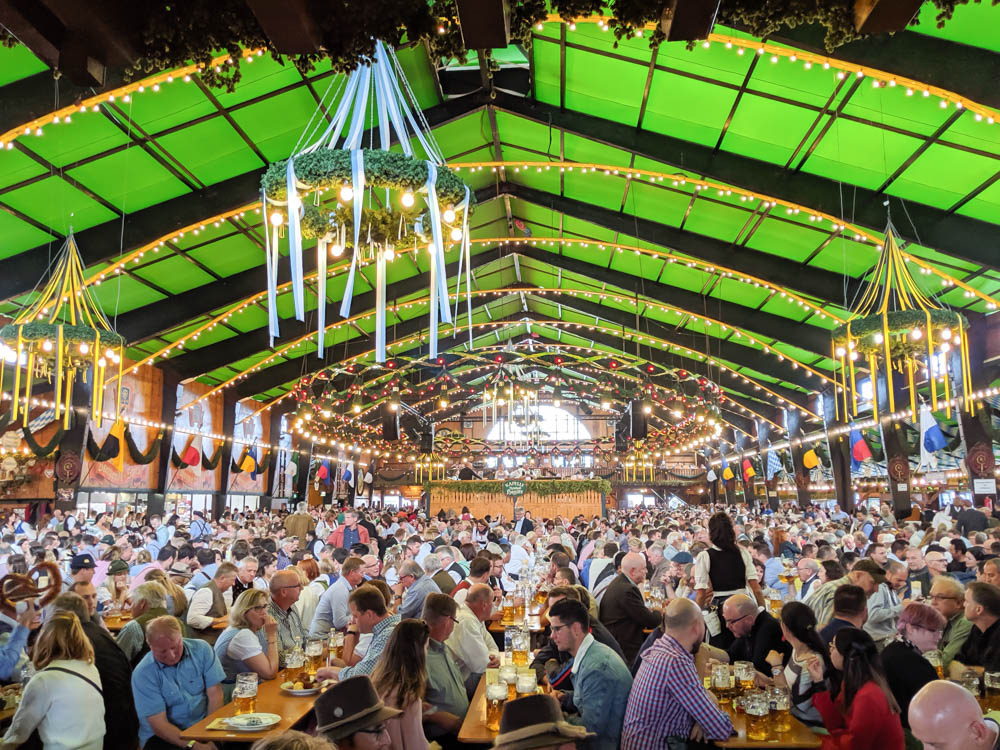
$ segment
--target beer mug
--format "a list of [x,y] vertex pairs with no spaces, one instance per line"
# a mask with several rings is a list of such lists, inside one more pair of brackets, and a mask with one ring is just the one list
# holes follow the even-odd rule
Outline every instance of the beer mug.
[[762,742],[768,740],[768,727],[770,710],[769,699],[762,691],[753,691],[744,696],[743,703],[746,715],[746,736],[749,741]]
[[512,635],[512,657],[514,666],[527,666],[530,640],[530,636],[528,632],[523,630],[516,630]]
[[712,668],[712,684],[713,690],[721,704],[728,703],[731,699],[731,688],[729,664],[715,664]]
[[964,687],[975,697],[978,699],[980,695],[980,679],[978,673],[971,669],[964,671],[959,682]]
[[314,676],[322,665],[323,657],[323,641],[319,638],[308,638],[305,649],[306,663],[307,670],[310,676]]
[[506,664],[499,668],[499,681],[504,684],[508,692],[507,699],[512,700],[516,698],[516,692],[517,670],[513,664]]
[[736,686],[741,693],[753,689],[755,678],[755,669],[753,663],[748,661],[738,661],[733,664],[735,678],[736,682]]
[[537,682],[534,673],[518,675],[516,682],[517,697],[524,697],[528,695],[534,695],[537,691]]
[[937,650],[931,650],[933,651],[928,651],[923,654],[924,657],[936,671],[938,679],[944,679],[943,665],[943,661],[941,652]]
[[258,685],[258,674],[251,672],[237,674],[235,680],[235,685],[233,693],[233,701],[236,715],[248,714],[256,712],[256,705]]
[[984,677],[985,693],[983,711],[991,711],[1000,709],[1000,672],[985,672]]
[[343,655],[344,637],[344,633],[333,630],[331,630],[328,641],[329,657],[331,659],[342,659]]
[[488,684],[486,687],[486,728],[492,732],[498,732],[504,704],[508,697],[508,690],[506,684],[500,682],[495,684]]
[[515,611],[514,600],[509,591],[504,597],[502,601],[502,605],[501,609],[502,613],[502,618],[501,623],[506,626],[514,624],[515,618]]
[[485,683],[487,686],[499,684],[500,683],[499,674],[500,669],[497,667],[488,667],[485,671]]
[[790,711],[791,703],[790,696],[787,690],[779,687],[773,687],[768,690],[769,706],[771,714],[771,719],[774,730],[779,733],[791,731],[791,720]]

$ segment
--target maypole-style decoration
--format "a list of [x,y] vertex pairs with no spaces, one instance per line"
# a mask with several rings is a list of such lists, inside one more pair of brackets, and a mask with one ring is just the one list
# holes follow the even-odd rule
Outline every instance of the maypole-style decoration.
[[[53,385],[55,418],[63,417],[65,429],[70,426],[73,386],[78,375],[91,385],[91,412],[99,425],[104,407],[104,387],[111,370],[117,382],[114,414],[120,414],[121,375],[125,340],[113,330],[110,323],[84,283],[84,266],[72,231],[65,241],[57,257],[53,272],[45,286],[11,323],[0,329],[0,340],[16,353],[18,363],[24,361],[25,367],[15,366],[11,417],[14,421],[21,412],[24,426],[28,424],[31,393],[37,377],[46,379]],[[3,385],[0,369],[0,391]]]
[[858,371],[862,366],[868,370],[873,388],[873,414],[878,417],[876,382],[880,373],[886,377],[888,412],[896,412],[893,384],[894,377],[904,378],[908,384],[911,412],[917,416],[916,377],[925,376],[929,384],[932,410],[938,410],[940,398],[951,415],[951,377],[959,383],[958,402],[971,412],[973,408],[967,337],[967,322],[961,314],[941,307],[922,292],[910,274],[898,244],[894,228],[890,221],[880,256],[861,297],[847,322],[832,332],[832,354],[839,366],[838,397],[835,401],[838,419],[846,420],[858,415]]
[[[401,246],[428,244],[430,267],[430,356],[437,357],[438,323],[452,323],[445,260],[445,243],[461,243],[461,264],[469,269],[470,251],[467,220],[471,202],[471,189],[447,167],[441,151],[406,80],[393,49],[377,42],[373,62],[356,68],[329,101],[340,97],[332,119],[316,140],[312,140],[325,121],[326,95],[300,139],[310,144],[295,150],[289,159],[271,164],[262,180],[263,213],[272,230],[267,233],[267,276],[270,337],[278,336],[276,293],[279,249],[286,225],[295,313],[298,321],[304,321],[303,239],[317,239],[318,355],[323,355],[325,330],[326,252],[337,258],[350,248],[352,255],[339,314],[349,318],[357,270],[363,264],[376,263],[376,291],[375,361],[386,362],[386,267]],[[364,142],[365,129],[379,132],[378,148]],[[327,206],[322,195],[333,189],[338,203]],[[414,137],[427,158],[414,156]],[[389,152],[393,136],[402,152]],[[424,208],[417,206],[417,194],[424,194]],[[471,342],[471,301],[468,306]]]

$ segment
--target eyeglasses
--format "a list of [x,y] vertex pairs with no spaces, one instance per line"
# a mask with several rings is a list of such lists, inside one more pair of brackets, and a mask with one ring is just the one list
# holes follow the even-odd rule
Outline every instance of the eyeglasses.
[[749,616],[749,613],[732,620],[724,617],[724,619],[728,625],[732,625]]
[[569,627],[568,623],[563,625],[550,625],[550,632],[554,634],[560,630]]
[[960,599],[956,597],[948,595],[939,594],[935,594],[931,593],[930,598],[935,601],[948,600],[960,601]]
[[267,609],[269,605],[265,604],[264,605],[260,605],[251,607],[250,609],[254,611],[263,611]]

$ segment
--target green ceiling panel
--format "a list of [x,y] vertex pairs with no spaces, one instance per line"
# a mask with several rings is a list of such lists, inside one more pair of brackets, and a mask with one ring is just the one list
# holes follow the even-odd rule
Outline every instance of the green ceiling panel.
[[945,208],[949,207],[991,177],[1000,171],[1000,160],[987,159],[945,146],[933,144],[889,187],[889,192],[900,197]]
[[748,247],[774,255],[785,257],[803,263],[820,245],[826,238],[825,234],[815,229],[797,225],[769,217],[757,225],[747,244]]
[[751,61],[751,55],[739,55],[736,48],[727,48],[722,43],[711,43],[706,48],[702,42],[695,43],[694,48],[689,50],[687,42],[680,41],[660,45],[657,59],[657,67],[671,68],[701,76],[708,76],[721,82],[736,86],[742,84]]
[[163,148],[182,163],[203,183],[212,184],[264,166],[234,129],[223,118],[215,118],[186,129],[182,132],[162,137],[158,141]]
[[[249,63],[245,59],[241,64],[241,81],[235,91],[213,90],[213,94],[223,107],[229,108],[260,96],[265,96],[280,88],[302,83],[302,78],[292,63],[288,62],[283,64],[266,55],[254,58]],[[313,83],[318,96],[322,97],[329,90],[327,102],[342,84],[343,77],[328,76]],[[310,78],[316,77],[320,71],[314,71],[308,74]],[[329,64],[320,66],[324,70],[329,70]]]
[[832,179],[856,184],[863,187],[877,188],[922,144],[918,139],[884,130],[874,128],[841,118],[836,118],[803,166],[804,171]]
[[810,261],[810,266],[821,269],[855,277],[859,277],[871,269],[876,257],[873,249],[863,250],[855,243],[838,239],[834,239]]
[[92,295],[110,321],[114,321],[116,314],[120,314],[165,298],[164,296],[141,282],[122,273],[98,286],[90,288]]
[[61,167],[100,153],[128,142],[129,138],[117,127],[101,113],[75,114],[72,123],[46,126],[42,136],[23,140],[21,145],[57,167]]
[[843,110],[844,115],[858,118],[878,124],[887,124],[923,136],[928,136],[938,129],[952,113],[948,108],[942,108],[936,97],[925,97],[915,90],[913,95],[907,95],[904,87],[873,86],[874,79],[864,79]]
[[532,53],[535,65],[535,94],[539,101],[556,105],[560,105],[559,94],[560,79],[559,66],[559,44],[543,41],[537,36],[532,46]]
[[0,45],[0,87],[38,73],[49,69],[44,63],[25,47],[21,45],[12,46]]
[[746,211],[714,202],[696,199],[683,228],[686,230],[733,242],[746,220]]
[[[496,111],[497,128],[500,140],[510,143],[517,143],[519,146],[537,151],[546,152],[551,148],[551,153],[558,154],[559,144],[559,133],[542,124],[502,111]],[[488,139],[489,135],[488,122],[483,133]]]
[[[58,240],[53,236],[18,218],[3,210],[0,210],[0,236],[2,240],[0,244],[0,258],[7,258],[51,240],[53,241],[53,251],[58,249]],[[2,208],[2,199],[0,199],[0,208]]]
[[737,95],[737,91],[717,86],[709,86],[701,82],[678,75],[656,71],[653,77],[644,120],[642,124],[643,129],[664,134],[701,144],[714,146]]
[[135,145],[115,154],[87,163],[68,172],[69,176],[126,213],[134,212],[188,192],[188,188],[154,160],[152,156]]
[[600,58],[593,54],[567,48],[566,55],[566,106],[581,111],[599,112],[607,119],[633,124],[637,123],[645,78],[644,67],[608,58]]
[[955,144],[993,155],[1000,156],[1000,129],[995,123],[989,123],[986,118],[977,119],[971,111],[966,110],[965,114],[951,125],[941,140],[945,142]]
[[585,202],[616,211],[621,209],[624,192],[624,182],[616,177],[608,176],[601,173],[589,173],[585,175],[575,170],[571,173],[564,173],[564,195],[569,198]]
[[[616,40],[613,31],[602,31],[595,23],[580,23],[574,31],[567,29],[567,45],[579,45],[594,51],[595,57],[593,64],[601,64],[607,55],[648,64],[651,55],[648,38],[627,37],[621,40]],[[546,37],[559,41],[560,30],[558,24],[547,24],[543,33]],[[595,53],[603,53],[605,56],[597,57]]]
[[[584,138],[568,132],[564,135],[565,159],[572,162],[605,164],[611,166],[627,167],[628,162],[631,155],[628,151]],[[572,172],[577,173],[576,168]],[[596,171],[594,175],[600,175]]]
[[727,151],[753,154],[755,158],[782,165],[790,158],[800,142],[815,121],[815,113],[801,107],[785,104],[749,94],[743,96],[722,142],[722,148]]
[[[10,149],[6,148],[0,149],[0,183],[5,189],[22,181],[46,173],[47,169],[29,156],[16,149]],[[33,142],[29,139],[29,145]]]
[[166,258],[150,270],[139,269],[135,273],[138,277],[147,279],[171,294],[176,294],[215,281],[213,277],[188,260],[176,255]]
[[53,176],[3,195],[2,201],[13,208],[63,234],[68,234],[70,227],[79,231],[114,218],[114,214],[103,206],[58,177]]
[[[806,69],[804,61],[798,60],[793,62],[788,57],[778,56],[777,62],[772,62],[773,55],[766,54],[757,56],[758,61],[748,87],[752,91],[801,102],[813,108],[824,108],[837,87],[838,81],[832,71],[816,64]],[[744,56],[749,57],[752,53],[748,51]],[[817,114],[813,110],[812,117]],[[736,48],[731,53],[736,54]]]
[[225,277],[250,268],[263,264],[263,253],[258,246],[252,243],[243,234],[236,234],[212,242],[204,246],[188,251],[189,255],[220,275]]
[[[213,114],[217,111],[210,101],[206,98],[193,81],[184,83],[182,79],[176,79],[171,83],[163,83],[156,92],[151,88],[146,88],[144,92],[133,95],[127,113],[133,121],[146,132],[154,135],[204,116]],[[88,114],[87,117],[102,117],[97,114]]]
[[[233,119],[269,160],[274,161],[286,159],[301,138],[311,115],[316,111],[316,102],[306,89],[301,87],[240,109],[232,114]],[[262,166],[255,158],[243,171]],[[228,143],[231,139],[227,133],[224,138]],[[230,133],[236,134],[226,125]],[[240,138],[239,143],[246,146]]]
[[680,225],[690,201],[689,195],[672,189],[665,189],[660,182],[656,186],[636,180],[631,183],[627,199],[627,209],[632,215],[655,217],[655,222],[676,227]]
[[953,15],[941,29],[937,28],[938,9],[931,3],[924,3],[918,15],[918,25],[908,27],[908,31],[938,37],[946,40],[979,47],[996,52],[1000,52],[1000,40],[996,33],[996,11],[990,2],[977,2],[965,4],[956,4]]
[[982,191],[975,197],[959,208],[956,212],[962,215],[994,223],[1000,223],[1000,181],[996,181]]

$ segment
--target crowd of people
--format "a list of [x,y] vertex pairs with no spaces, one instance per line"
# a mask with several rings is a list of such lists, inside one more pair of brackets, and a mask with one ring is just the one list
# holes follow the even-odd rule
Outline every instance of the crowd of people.
[[[999,728],[972,697],[986,684],[1000,689],[1000,524],[987,510],[956,506],[898,522],[885,507],[846,512],[820,508],[753,511],[745,507],[611,510],[605,518],[536,518],[518,506],[511,518],[474,518],[465,508],[433,515],[300,505],[291,512],[226,513],[214,520],[197,511],[191,518],[54,512],[32,524],[14,512],[0,523],[0,567],[9,614],[0,614],[0,681],[24,684],[20,701],[2,741],[5,747],[215,749],[214,743],[185,740],[181,734],[231,700],[239,673],[274,680],[308,639],[343,633],[343,651],[316,678],[336,682],[317,698],[310,733],[286,732],[260,741],[260,748],[392,748],[467,747],[457,739],[481,676],[501,661],[504,643],[489,630],[527,570],[542,570],[547,628],[530,660],[547,692],[506,703],[495,746],[644,750],[655,747],[693,747],[731,737],[733,721],[703,681],[717,663],[752,662],[756,685],[780,687],[789,693],[792,716],[819,735],[825,750],[996,747]],[[48,587],[45,562],[62,569],[61,593],[40,609],[33,598]],[[107,625],[124,613],[128,622],[115,633]]]

